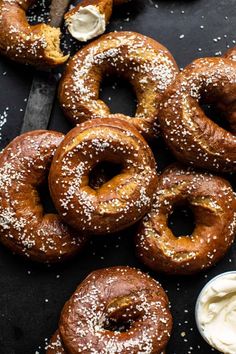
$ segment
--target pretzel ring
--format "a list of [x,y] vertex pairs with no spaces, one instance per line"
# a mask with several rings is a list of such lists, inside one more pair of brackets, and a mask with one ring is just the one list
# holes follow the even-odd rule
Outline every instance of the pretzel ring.
[[60,36],[61,32],[59,28],[55,28],[46,24],[29,25],[26,15],[26,12],[31,5],[36,1],[32,0],[0,0],[0,52],[13,60],[37,66],[43,66],[52,67],[65,63],[69,56],[64,56],[60,49]]
[[61,347],[55,346],[55,338],[57,338],[57,343],[63,343],[66,352],[71,353],[98,353],[102,354],[113,353],[129,353],[136,354],[141,353],[160,354],[166,346],[170,335],[172,324],[172,318],[168,308],[168,299],[163,289],[158,282],[146,275],[135,269],[127,267],[113,267],[92,272],[80,285],[70,299],[65,305],[62,311],[59,326],[59,331],[49,347],[47,354],[57,353],[52,348],[58,348],[62,354]]
[[[212,175],[194,172],[192,169],[185,169],[178,166],[169,167],[161,176],[156,193],[156,197],[151,212],[143,219],[136,237],[137,254],[141,261],[154,270],[172,274],[189,274],[198,272],[213,265],[223,257],[234,240],[236,228],[236,199],[233,191],[230,185],[226,180]],[[175,237],[171,230],[167,225],[168,217],[173,211],[174,207],[185,203],[189,204],[194,213],[196,225],[192,235],[187,236]]]
[[39,195],[37,190],[38,186],[45,182],[53,155],[57,147],[63,139],[63,134],[55,132],[43,131],[34,131],[22,135],[13,140],[3,151],[0,156],[0,241],[14,252],[40,262],[59,262],[74,255],[80,250],[84,243],[85,237],[71,229],[60,220],[57,214],[45,214],[41,204]]
[[[85,47],[76,54],[69,62],[65,73],[60,83],[59,92],[59,100],[66,116],[74,123],[80,123],[93,118],[116,117],[122,118],[135,126],[141,134],[150,139],[159,134],[158,124],[157,120],[160,102],[166,89],[173,81],[178,71],[177,66],[173,58],[167,49],[157,42],[152,39],[137,33],[131,32],[119,32],[105,35]],[[99,99],[99,92],[100,84],[104,75],[115,73],[125,77],[133,86],[138,100],[136,113],[134,118],[119,114],[111,114],[109,108],[103,101]]]
[[[76,229],[95,234],[111,233],[125,228],[133,224],[143,216],[150,209],[157,182],[157,177],[154,157],[148,145],[134,127],[122,120],[106,118],[88,121],[71,130],[60,145],[55,154],[49,176],[49,183],[52,199],[62,219]],[[95,166],[104,161],[119,163],[121,167],[121,172],[96,190],[89,186],[89,175]]]
[[[159,118],[164,137],[171,150],[179,160],[200,167],[215,171],[236,172],[236,66],[236,62],[223,58],[206,58],[196,60],[179,74],[176,80],[166,92]],[[199,105],[199,101],[206,103],[215,103],[221,112],[223,112],[231,127],[231,132],[222,128],[207,117]]]

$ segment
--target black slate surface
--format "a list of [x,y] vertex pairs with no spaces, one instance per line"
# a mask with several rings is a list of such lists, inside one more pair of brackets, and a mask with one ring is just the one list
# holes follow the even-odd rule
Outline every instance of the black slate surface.
[[[113,265],[126,265],[135,266],[147,271],[135,258],[133,241],[134,227],[118,235],[93,238],[80,255],[68,263],[58,266],[48,267],[29,262],[11,254],[8,250],[0,245],[0,354],[27,354],[44,353],[45,344],[56,328],[61,308],[83,278],[92,270]],[[134,0],[131,4],[122,6],[114,15],[107,30],[134,30],[153,37],[169,48],[180,66],[183,67],[197,57],[221,55],[227,48],[235,45],[236,33],[236,0],[190,0],[174,1]],[[171,300],[174,323],[173,334],[166,354],[205,354],[212,353],[212,349],[202,340],[196,328],[194,317],[194,307],[197,296],[204,284],[216,274],[236,268],[236,246],[234,245],[224,259],[213,268],[199,275],[188,277],[171,277],[150,273],[155,278],[161,281]],[[0,147],[2,148],[19,133],[21,124],[33,74],[33,70],[0,57]],[[134,96],[126,83],[122,82],[118,83],[116,89],[112,88],[114,82],[108,79],[102,86],[101,96],[108,102],[113,112],[131,113],[135,109]],[[50,128],[66,132],[72,127],[63,117],[57,102],[52,112]],[[159,140],[153,148],[161,169],[174,159],[166,149],[163,142]],[[181,213],[175,223],[176,231],[181,232],[187,220]],[[75,51],[72,39],[64,47]],[[231,183],[235,176],[230,176]],[[43,199],[47,199],[44,194]]]

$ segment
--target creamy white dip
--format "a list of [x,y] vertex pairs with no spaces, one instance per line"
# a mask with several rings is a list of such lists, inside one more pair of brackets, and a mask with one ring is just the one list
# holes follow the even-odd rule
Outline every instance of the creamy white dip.
[[81,7],[76,13],[67,18],[66,23],[69,31],[73,37],[80,41],[86,42],[87,41],[98,36],[104,32],[106,28],[105,15],[99,12],[99,9],[95,6],[90,5],[85,7]]
[[210,345],[223,353],[230,354],[236,354],[236,272],[231,273],[225,273],[209,282],[200,294],[196,309],[196,318],[200,331]]

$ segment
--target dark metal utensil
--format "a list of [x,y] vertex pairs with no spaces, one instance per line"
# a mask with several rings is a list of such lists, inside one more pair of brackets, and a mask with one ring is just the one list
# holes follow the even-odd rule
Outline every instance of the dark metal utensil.
[[[58,75],[55,71],[51,70],[45,71],[37,71],[34,76],[25,112],[22,126],[21,133],[33,130],[40,129],[47,129],[49,122],[54,100],[56,93],[58,79]],[[55,27],[60,27],[63,20],[64,14],[69,5],[70,0],[52,0],[50,10],[50,24]]]

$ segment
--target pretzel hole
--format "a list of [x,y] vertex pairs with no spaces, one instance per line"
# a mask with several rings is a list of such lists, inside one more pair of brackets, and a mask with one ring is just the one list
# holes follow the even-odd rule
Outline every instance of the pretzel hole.
[[123,165],[119,163],[109,162],[103,161],[105,162],[101,162],[94,166],[89,175],[89,186],[94,189],[96,190],[98,189],[104,184],[113,178],[121,173],[123,169]]
[[132,86],[129,81],[119,77],[115,76],[105,75],[101,83],[100,90],[100,99],[104,101],[109,108],[112,114],[118,114],[118,113],[126,115],[134,118],[137,106],[137,102],[136,95]]
[[209,119],[215,123],[220,127],[229,132],[232,132],[232,130],[229,122],[226,117],[224,117],[222,113],[217,108],[214,104],[200,104],[201,108]]
[[57,213],[57,212],[54,205],[50,195],[48,183],[45,182],[36,187],[39,195],[40,201],[43,207],[44,213],[45,214]]
[[120,318],[120,320],[110,319],[106,319],[106,321],[104,325],[104,329],[107,330],[114,332],[125,332],[129,331],[134,321],[130,319],[125,321],[124,319],[123,322]]
[[113,300],[109,305],[107,309],[107,313],[108,315],[105,321],[104,325],[104,329],[112,331],[127,332],[132,326],[135,321],[141,316],[141,312],[137,309],[134,298],[133,300],[131,296],[125,296]]
[[189,203],[187,201],[180,204],[179,203],[174,205],[172,213],[168,216],[168,221],[167,223],[170,230],[171,230],[175,237],[187,236],[191,236],[194,230],[196,225],[195,222],[195,217],[191,207]]

